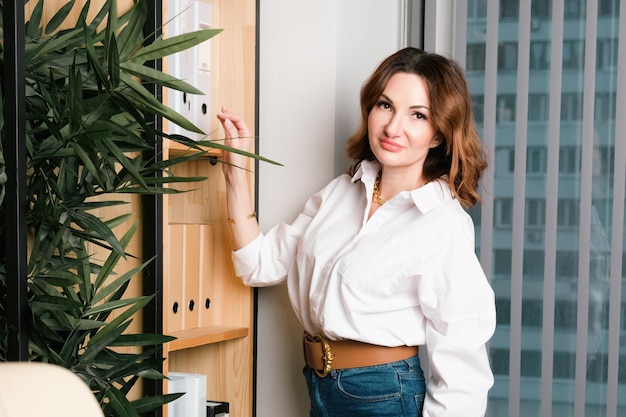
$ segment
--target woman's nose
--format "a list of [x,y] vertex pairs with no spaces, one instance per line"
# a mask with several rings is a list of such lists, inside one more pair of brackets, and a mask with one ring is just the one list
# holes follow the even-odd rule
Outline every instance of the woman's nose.
[[396,136],[401,130],[401,122],[400,117],[398,113],[393,113],[389,119],[385,127],[386,132],[388,136]]

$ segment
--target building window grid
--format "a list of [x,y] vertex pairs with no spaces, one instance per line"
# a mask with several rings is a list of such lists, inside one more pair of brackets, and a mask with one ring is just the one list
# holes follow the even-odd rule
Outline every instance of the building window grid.
[[[562,146],[559,150],[559,174],[565,177],[580,175],[581,171],[581,156],[582,148],[579,146],[570,146]],[[612,174],[614,166],[615,154],[615,147],[612,145],[599,145],[594,148],[594,175],[601,176],[606,176]],[[526,175],[531,176],[539,174],[544,175],[547,173],[547,147],[543,146],[527,146],[526,171]],[[508,146],[496,147],[496,155],[500,157],[505,164],[505,168],[501,172],[508,175],[514,174],[515,164],[515,148]],[[503,174],[497,173],[498,177]]]
[[[561,132],[563,136],[559,150],[559,181],[574,180],[576,184],[581,173],[581,143],[570,144],[581,139],[571,137],[572,130],[580,132],[583,118],[583,93],[571,84],[564,84],[561,94]],[[496,96],[496,177],[514,174],[515,149],[509,146],[498,146],[498,124],[507,129],[515,125],[516,105],[515,94],[505,93],[503,88]],[[581,38],[585,33],[564,37],[562,62],[564,77],[574,76],[579,82],[584,64],[585,44]],[[580,202],[576,195],[571,198],[559,198],[557,204],[557,235],[577,237],[580,223]],[[595,93],[594,121],[597,125],[597,133],[612,134],[610,126],[616,122],[616,92],[599,89]],[[556,248],[556,285],[569,284],[575,288],[578,280],[578,251]],[[612,38],[601,38],[596,41],[596,76],[606,78],[606,71],[616,71],[618,42]],[[594,147],[593,173],[611,187],[615,156],[614,145],[603,143]],[[577,300],[559,300],[555,301],[554,332],[576,332]],[[608,331],[608,294],[597,297],[591,294],[589,305],[589,331]],[[576,353],[571,351],[560,351],[558,346],[553,357],[554,380],[573,381],[576,377]],[[586,382],[606,384],[608,358],[607,353],[590,351],[587,356]],[[529,72],[550,70],[550,40],[531,39]],[[498,49],[498,74],[508,78],[517,68],[517,42],[501,42]],[[512,228],[512,198],[494,195],[494,226],[502,232]],[[547,105],[549,94],[535,91],[529,94],[528,123],[548,123]],[[525,227],[528,231],[545,227],[545,200],[526,198]],[[547,147],[527,146],[527,159],[526,176],[547,174]],[[493,259],[493,279],[510,280],[512,250],[499,248],[496,243]],[[523,299],[522,329],[541,329],[543,301],[530,301]],[[610,261],[609,254],[591,254],[590,265],[592,287],[608,277]],[[541,378],[541,352],[522,350],[522,376]],[[468,76],[483,75],[485,70],[485,44],[468,45],[468,60],[472,52],[477,59],[468,61]],[[509,376],[509,349],[491,349],[495,375]],[[586,1],[569,1],[565,2],[565,19],[583,19],[586,12]],[[516,19],[520,0],[500,1],[500,21]],[[619,8],[619,1],[600,0],[598,12],[599,18],[614,18]],[[498,325],[508,325],[510,314],[510,300],[497,297]],[[532,18],[550,18],[551,6],[550,2],[533,2]],[[474,96],[475,117],[480,129],[484,116],[484,94]],[[475,19],[485,19],[486,0],[470,0]],[[592,204],[612,208],[611,189],[605,191],[606,199]],[[621,366],[618,378],[620,384],[626,384],[626,366]],[[621,330],[626,332],[626,306],[622,304]],[[602,223],[610,226],[611,210],[605,210]],[[524,261],[524,281],[535,278],[526,275],[527,265]],[[619,363],[626,363],[626,353],[620,353]],[[544,11],[535,10],[534,5],[541,3]],[[622,267],[622,275],[626,281],[626,268]],[[525,249],[524,258],[533,257]],[[626,265],[625,251],[622,264]],[[612,80],[616,74],[609,74]]]

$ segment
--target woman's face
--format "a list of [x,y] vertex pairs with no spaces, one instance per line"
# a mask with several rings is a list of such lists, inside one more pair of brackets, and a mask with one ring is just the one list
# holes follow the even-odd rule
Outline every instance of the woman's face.
[[431,113],[428,89],[425,80],[418,75],[400,72],[392,75],[378,101],[371,110],[368,117],[369,143],[372,150],[377,159],[386,167],[390,167],[411,169],[416,168],[421,175],[423,164],[430,148],[438,146],[439,141],[436,137],[436,132],[430,120]]

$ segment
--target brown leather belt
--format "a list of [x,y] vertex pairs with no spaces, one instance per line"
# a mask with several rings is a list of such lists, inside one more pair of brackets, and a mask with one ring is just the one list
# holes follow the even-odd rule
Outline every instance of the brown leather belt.
[[351,340],[331,341],[319,335],[313,336],[305,332],[303,339],[304,356],[306,363],[310,368],[314,369],[318,376],[324,377],[333,369],[337,369],[356,368],[383,364],[400,360],[406,359],[418,354],[418,346],[407,346],[389,347],[369,344]]

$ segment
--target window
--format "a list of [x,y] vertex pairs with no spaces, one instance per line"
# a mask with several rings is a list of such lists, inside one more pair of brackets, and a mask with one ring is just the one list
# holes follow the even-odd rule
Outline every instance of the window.
[[467,56],[466,71],[485,71],[486,44],[475,44],[473,45],[468,45]]
[[598,39],[597,44],[596,61],[596,65],[597,69],[601,69],[608,70],[615,68],[617,64],[617,54],[618,44],[616,39]]
[[[545,226],[545,199],[528,199],[526,202],[526,218],[525,225],[530,228],[542,227]],[[542,241],[541,239],[535,238],[528,239],[534,243],[538,243]],[[531,236],[536,236],[536,232],[533,231],[534,234]]]
[[563,199],[558,201],[557,216],[557,223],[559,227],[573,228],[577,227],[579,223],[579,201],[574,199]]
[[505,19],[510,18],[517,18],[519,14],[519,0],[500,0],[500,14],[501,18]]
[[599,0],[598,7],[598,12],[601,17],[611,17],[619,15],[620,5],[620,0]]
[[580,40],[566,40],[563,44],[563,69],[582,69],[584,56],[584,43]]
[[614,147],[599,146],[594,149],[593,170],[594,175],[601,176],[605,176],[611,174],[613,170],[613,162],[615,157],[614,152]]
[[517,49],[517,43],[513,42],[501,42],[498,47],[498,70],[517,70],[517,60],[518,56]]
[[528,120],[532,122],[545,122],[548,117],[548,98],[547,94],[543,93],[538,93],[534,94],[530,94],[529,97]]
[[547,159],[546,148],[544,147],[532,146],[527,148],[527,161],[526,172],[529,174],[545,174],[546,170]]
[[545,70],[549,69],[550,43],[547,41],[532,41],[530,44],[530,70]]
[[472,110],[475,122],[476,124],[480,123],[480,121],[484,120],[484,95],[472,95]]
[[614,117],[615,113],[615,103],[616,97],[614,92],[598,92],[595,96],[595,120],[599,122],[605,122],[610,121]]
[[559,174],[575,174],[580,172],[580,150],[578,147],[570,146],[561,146],[559,150]]
[[495,202],[496,214],[496,225],[501,227],[504,226],[511,226],[512,222],[512,208],[513,200],[509,198],[502,198],[504,199],[499,199]]
[[496,117],[498,122],[511,122],[515,121],[516,97],[514,94],[502,94],[497,97],[497,104]]
[[487,6],[487,0],[468,0],[468,19],[482,19],[486,18]]
[[575,92],[562,93],[561,110],[561,120],[565,122],[566,121],[578,121],[582,120],[582,93]]
[[566,19],[576,19],[581,18],[585,16],[586,6],[586,0],[568,0],[564,2],[564,6],[565,10],[564,11]]
[[[623,344],[611,342],[626,339],[626,240],[623,228],[612,226],[614,219],[626,219],[624,211],[624,128],[620,123],[626,121],[626,89],[617,86],[626,73],[617,57],[626,54],[626,39],[618,39],[620,0],[567,0],[556,6],[564,6],[564,15],[552,15],[553,1],[502,0],[481,2],[469,1],[468,13],[482,18],[467,21],[467,38],[472,42],[460,56],[466,57],[471,90],[480,93],[473,98],[477,123],[493,156],[493,165],[486,182],[493,188],[484,193],[484,204],[492,208],[493,220],[480,223],[478,246],[486,273],[494,284],[498,327],[489,351],[498,389],[491,390],[487,417],[523,417],[626,416],[626,356]],[[586,30],[587,6],[599,8],[590,18],[597,19],[597,32]],[[486,50],[487,39],[499,39],[497,55]],[[550,114],[551,98],[561,98],[557,115]],[[595,46],[594,61],[584,59],[589,45]],[[528,109],[517,109],[519,97],[528,97]],[[555,63],[563,64],[556,83],[552,80]],[[619,250],[611,246],[615,237],[623,237]],[[524,153],[526,166],[515,166],[516,160]],[[616,315],[623,320],[619,326],[608,318]],[[622,290],[621,294],[609,292],[609,284]],[[527,116],[520,121],[517,112],[527,110]],[[518,61],[529,62],[528,68],[518,67]],[[489,9],[498,6],[498,14]],[[495,120],[485,116],[495,114]]]

